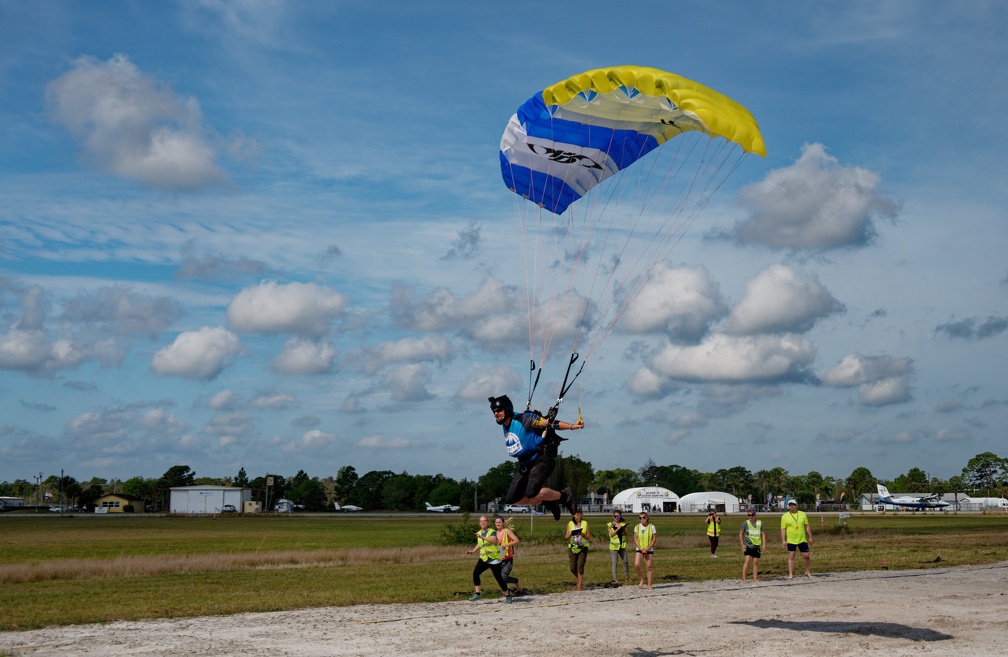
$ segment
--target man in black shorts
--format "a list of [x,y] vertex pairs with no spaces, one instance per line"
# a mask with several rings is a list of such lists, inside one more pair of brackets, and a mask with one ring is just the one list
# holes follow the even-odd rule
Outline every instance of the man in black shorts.
[[509,455],[519,460],[519,467],[515,474],[505,500],[507,504],[541,504],[552,512],[555,520],[560,520],[561,505],[572,514],[575,506],[572,494],[568,489],[558,491],[543,487],[554,469],[560,438],[555,434],[555,430],[574,430],[583,428],[584,422],[580,419],[575,423],[556,421],[552,422],[537,413],[527,411],[515,417],[512,401],[506,396],[490,397],[489,402],[497,424],[502,427],[505,438],[505,445]]

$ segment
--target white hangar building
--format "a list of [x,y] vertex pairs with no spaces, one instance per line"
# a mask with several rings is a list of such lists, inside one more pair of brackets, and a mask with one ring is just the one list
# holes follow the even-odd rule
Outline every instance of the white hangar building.
[[679,502],[679,496],[665,488],[651,486],[627,489],[618,493],[613,497],[611,502],[613,509],[628,513],[637,513],[644,511],[649,513],[662,512],[674,512],[678,510]]
[[245,501],[251,501],[251,489],[208,485],[195,485],[197,486],[174,487],[170,489],[170,500],[169,507],[170,513],[187,514],[208,514],[219,513],[227,505],[233,506],[236,511],[241,512],[245,509]]

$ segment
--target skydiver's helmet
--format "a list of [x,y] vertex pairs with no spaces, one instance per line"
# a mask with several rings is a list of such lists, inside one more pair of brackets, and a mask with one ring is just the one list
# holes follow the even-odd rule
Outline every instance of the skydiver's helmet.
[[503,410],[504,414],[501,418],[497,420],[497,424],[504,424],[504,422],[509,420],[514,414],[513,402],[505,395],[497,397],[489,397],[488,399],[492,411],[496,414],[498,411]]

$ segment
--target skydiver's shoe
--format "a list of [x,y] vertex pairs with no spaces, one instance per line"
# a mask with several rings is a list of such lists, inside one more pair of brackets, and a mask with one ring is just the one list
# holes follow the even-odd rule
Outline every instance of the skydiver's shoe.
[[543,501],[543,506],[553,514],[554,520],[560,520],[561,512],[561,506],[559,501]]
[[481,593],[474,593],[469,599],[469,601],[477,601],[481,600]]
[[506,595],[504,602],[507,604],[511,604],[512,602],[512,596],[510,592]]
[[571,492],[567,487],[561,491],[561,496],[558,502],[573,516],[576,509],[573,496]]

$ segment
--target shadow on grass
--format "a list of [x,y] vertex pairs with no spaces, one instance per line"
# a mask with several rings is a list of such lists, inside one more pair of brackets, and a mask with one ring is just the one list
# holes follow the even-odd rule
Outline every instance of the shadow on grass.
[[764,629],[781,629],[797,631],[806,631],[836,633],[847,633],[867,636],[871,635],[889,638],[900,638],[915,641],[932,641],[951,640],[953,636],[927,628],[914,627],[897,623],[883,622],[808,621],[793,621],[760,619],[753,621],[730,621],[734,624],[747,625]]

